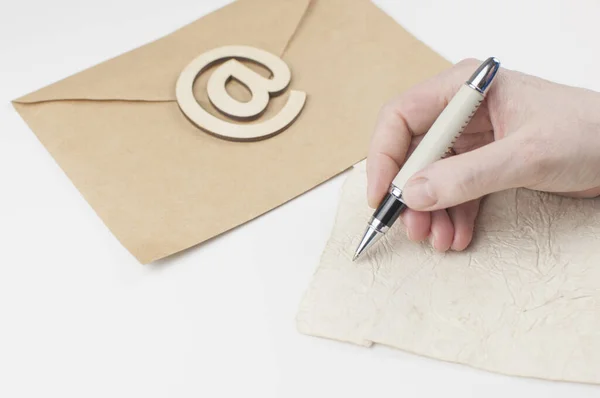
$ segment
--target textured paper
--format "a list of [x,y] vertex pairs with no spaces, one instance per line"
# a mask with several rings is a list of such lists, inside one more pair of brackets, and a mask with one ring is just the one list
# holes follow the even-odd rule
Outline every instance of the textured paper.
[[437,254],[426,244],[411,243],[406,237],[403,227],[397,225],[361,260],[354,263],[350,259],[372,211],[365,204],[366,179],[363,165],[353,170],[345,184],[335,226],[311,285],[302,303],[297,319],[299,330],[303,333],[365,345],[380,343],[429,357],[460,363],[499,373],[548,379],[600,383],[600,201],[569,199],[528,190],[512,190],[492,195],[484,200],[477,226],[476,238],[468,251]]
[[[388,16],[367,0],[239,0],[161,39],[44,88],[15,101],[15,107],[53,157],[108,227],[126,248],[142,262],[147,263],[197,244],[258,216],[318,185],[365,157],[378,109],[391,97],[448,67],[449,63],[405,31]],[[307,92],[306,106],[296,121],[278,136],[262,141],[249,143],[225,141],[199,130],[184,117],[175,100],[175,87],[178,76],[189,62],[205,51],[225,45],[245,45],[262,49],[281,57],[290,67],[293,76],[289,89]],[[217,116],[204,91],[210,71],[196,80],[195,94],[201,105]],[[287,92],[273,100],[259,122],[276,114],[287,100]],[[230,89],[242,96],[240,85],[233,82]]]

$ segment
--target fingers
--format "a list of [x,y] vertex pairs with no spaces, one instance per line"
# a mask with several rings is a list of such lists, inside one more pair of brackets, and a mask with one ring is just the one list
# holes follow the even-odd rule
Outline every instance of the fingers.
[[416,242],[425,240],[429,237],[430,242],[435,250],[443,252],[448,250],[461,251],[467,248],[472,241],[476,217],[479,211],[480,199],[477,199],[446,210],[439,210],[432,212],[420,212],[408,209],[401,215],[402,220],[406,228],[407,234],[409,239]]
[[454,227],[446,210],[438,210],[431,213],[431,230],[430,239],[432,247],[436,250],[442,252],[449,250],[453,242],[454,232]]
[[469,152],[447,158],[434,163],[417,173],[408,181],[403,190],[403,199],[412,210],[429,211],[449,208],[481,197],[490,193],[514,187],[523,186],[524,179],[528,177],[526,159],[519,155],[520,151],[520,144],[517,138],[518,134],[512,134],[505,138]]
[[430,232],[431,224],[431,212],[418,212],[408,209],[402,213],[401,218],[403,222],[406,227],[407,235],[410,240],[417,242],[425,240],[429,236]]
[[[376,207],[384,196],[391,182],[404,162],[413,136],[424,134],[429,128],[471,73],[478,61],[471,60],[462,62],[419,85],[412,88],[399,97],[382,108],[373,135],[367,160],[368,194],[368,202],[371,207]],[[487,112],[483,110],[477,113],[467,128],[474,131],[491,129]]]
[[429,238],[431,244],[435,250],[442,252],[450,249],[454,239],[455,232],[451,219],[445,210],[441,210],[433,212],[419,212],[408,209],[401,216],[402,220],[406,227],[407,235],[410,240],[417,242]]
[[479,211],[480,199],[477,199],[448,209],[448,213],[453,224],[454,228],[454,234],[451,249],[457,251],[461,251],[467,248],[472,241],[476,217]]

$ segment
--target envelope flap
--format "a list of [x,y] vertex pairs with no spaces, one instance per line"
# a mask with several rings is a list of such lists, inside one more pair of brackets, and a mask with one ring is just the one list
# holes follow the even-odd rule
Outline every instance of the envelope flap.
[[31,103],[62,100],[119,100],[142,101],[175,101],[175,84],[180,73],[189,62],[202,53],[213,48],[225,45],[245,45],[254,46],[278,55],[282,53],[293,36],[309,5],[312,0],[239,0],[204,17],[165,37],[76,74],[16,100],[19,103]]

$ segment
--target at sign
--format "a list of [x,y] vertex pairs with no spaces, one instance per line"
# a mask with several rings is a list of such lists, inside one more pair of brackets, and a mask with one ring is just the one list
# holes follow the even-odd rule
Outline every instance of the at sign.
[[[299,91],[290,91],[288,101],[278,114],[267,120],[251,124],[232,123],[215,117],[200,106],[193,94],[193,85],[197,77],[210,66],[219,61],[228,59],[213,72],[207,84],[207,94],[212,104],[223,114],[235,119],[252,119],[262,114],[266,108],[272,95],[278,94],[285,90],[291,79],[290,69],[282,59],[268,52],[248,46],[226,46],[211,50],[197,57],[183,70],[177,82],[176,95],[179,106],[188,119],[204,130],[221,137],[232,140],[258,140],[270,137],[282,131],[293,122],[303,109],[306,99],[306,93]],[[250,90],[252,97],[249,102],[241,102],[230,96],[225,87],[227,81],[232,78],[238,80]],[[251,61],[262,65],[271,71],[273,78],[265,78],[239,62],[238,59]]]

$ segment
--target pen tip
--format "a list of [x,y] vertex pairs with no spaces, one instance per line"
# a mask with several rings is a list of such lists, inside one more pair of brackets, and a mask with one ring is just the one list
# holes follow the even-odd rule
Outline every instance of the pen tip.
[[376,242],[383,234],[379,232],[373,227],[369,225],[366,230],[356,251],[353,257],[352,261],[354,261],[360,257],[366,250],[368,248]]

